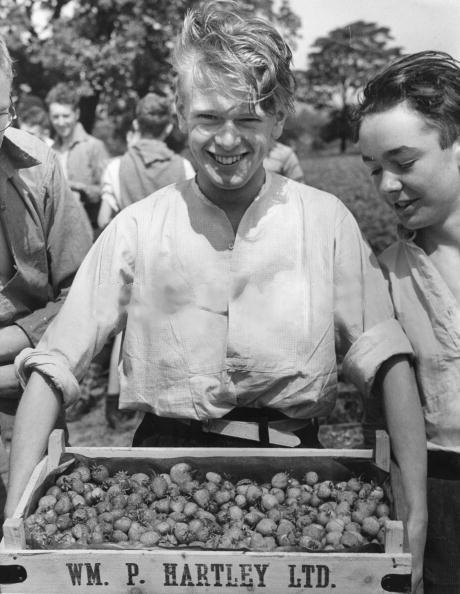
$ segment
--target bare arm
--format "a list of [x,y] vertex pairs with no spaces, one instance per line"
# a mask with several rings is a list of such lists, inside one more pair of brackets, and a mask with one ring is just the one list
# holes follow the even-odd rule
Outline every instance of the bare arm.
[[377,379],[383,392],[383,399],[387,423],[392,445],[392,449],[401,471],[402,481],[408,510],[407,525],[410,549],[413,556],[413,592],[418,591],[422,578],[423,557],[426,535],[427,511],[426,497],[427,451],[424,419],[414,375],[405,356],[395,356],[388,360],[381,368]]
[[105,200],[101,200],[101,204],[99,210],[97,222],[100,229],[104,229],[108,224],[112,220],[116,213],[111,207]]
[[61,407],[61,395],[45,378],[35,371],[31,376],[20,402],[16,417],[12,441],[10,459],[10,471],[7,502],[5,508],[5,517],[11,517],[23,493],[32,472],[46,450],[49,434],[53,429]]
[[[21,392],[21,388],[18,379],[16,375],[14,364],[10,363],[5,365],[0,365],[0,400],[7,398],[19,399]],[[0,405],[0,413],[1,411],[1,403]]]
[[16,355],[23,349],[32,345],[28,337],[22,328],[14,324],[0,329],[0,364],[5,363],[12,363]]

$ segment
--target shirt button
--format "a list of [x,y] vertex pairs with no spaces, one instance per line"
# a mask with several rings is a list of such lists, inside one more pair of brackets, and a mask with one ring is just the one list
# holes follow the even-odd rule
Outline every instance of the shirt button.
[[233,250],[234,246],[234,242],[230,242],[228,245],[228,249],[231,250]]

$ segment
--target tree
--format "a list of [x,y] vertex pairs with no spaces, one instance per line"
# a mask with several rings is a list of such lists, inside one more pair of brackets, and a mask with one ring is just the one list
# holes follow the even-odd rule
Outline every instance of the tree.
[[[136,98],[151,90],[165,90],[171,87],[172,75],[169,60],[174,36],[179,29],[186,10],[195,4],[195,0],[68,0],[0,0],[0,32],[4,34],[16,63],[16,85],[26,83],[34,94],[43,97],[57,81],[76,83],[86,100],[83,105],[92,113],[82,114],[90,124],[100,97],[108,103],[110,111],[127,110]],[[289,9],[288,0],[283,0],[279,9],[275,12],[272,0],[241,0],[248,9],[271,18],[289,39],[295,41],[301,20]]]
[[[401,54],[401,47],[388,47],[388,43],[393,39],[388,28],[379,26],[372,22],[358,21],[334,30],[325,37],[318,38],[313,45],[314,51],[308,54],[309,66],[299,84],[299,93],[303,100],[311,102],[317,107],[331,110],[331,120],[335,125],[336,135],[341,141],[341,152],[345,151],[350,132],[348,118],[351,107],[356,101],[357,91],[364,86],[366,80],[392,59]],[[326,135],[331,136],[331,126],[329,125]]]

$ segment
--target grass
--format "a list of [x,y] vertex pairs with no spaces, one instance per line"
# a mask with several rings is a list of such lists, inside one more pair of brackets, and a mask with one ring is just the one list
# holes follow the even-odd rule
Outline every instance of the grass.
[[322,189],[335,195],[342,200],[354,215],[363,233],[373,249],[378,254],[396,239],[396,218],[389,207],[379,198],[371,180],[370,176],[359,156],[355,154],[346,154],[344,155],[330,155],[322,157],[301,157],[300,161],[307,184]]

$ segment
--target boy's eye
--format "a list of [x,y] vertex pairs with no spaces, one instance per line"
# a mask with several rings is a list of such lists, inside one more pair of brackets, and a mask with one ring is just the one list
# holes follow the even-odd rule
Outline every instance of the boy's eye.
[[381,168],[378,168],[370,170],[370,175],[372,176],[376,176],[380,174],[381,172]]
[[216,116],[212,114],[199,114],[198,117],[198,119],[210,121],[214,121],[217,120],[217,116]]
[[415,162],[415,160],[410,160],[412,161],[407,161],[403,163],[398,163],[397,165],[401,170],[405,170],[410,169]]

